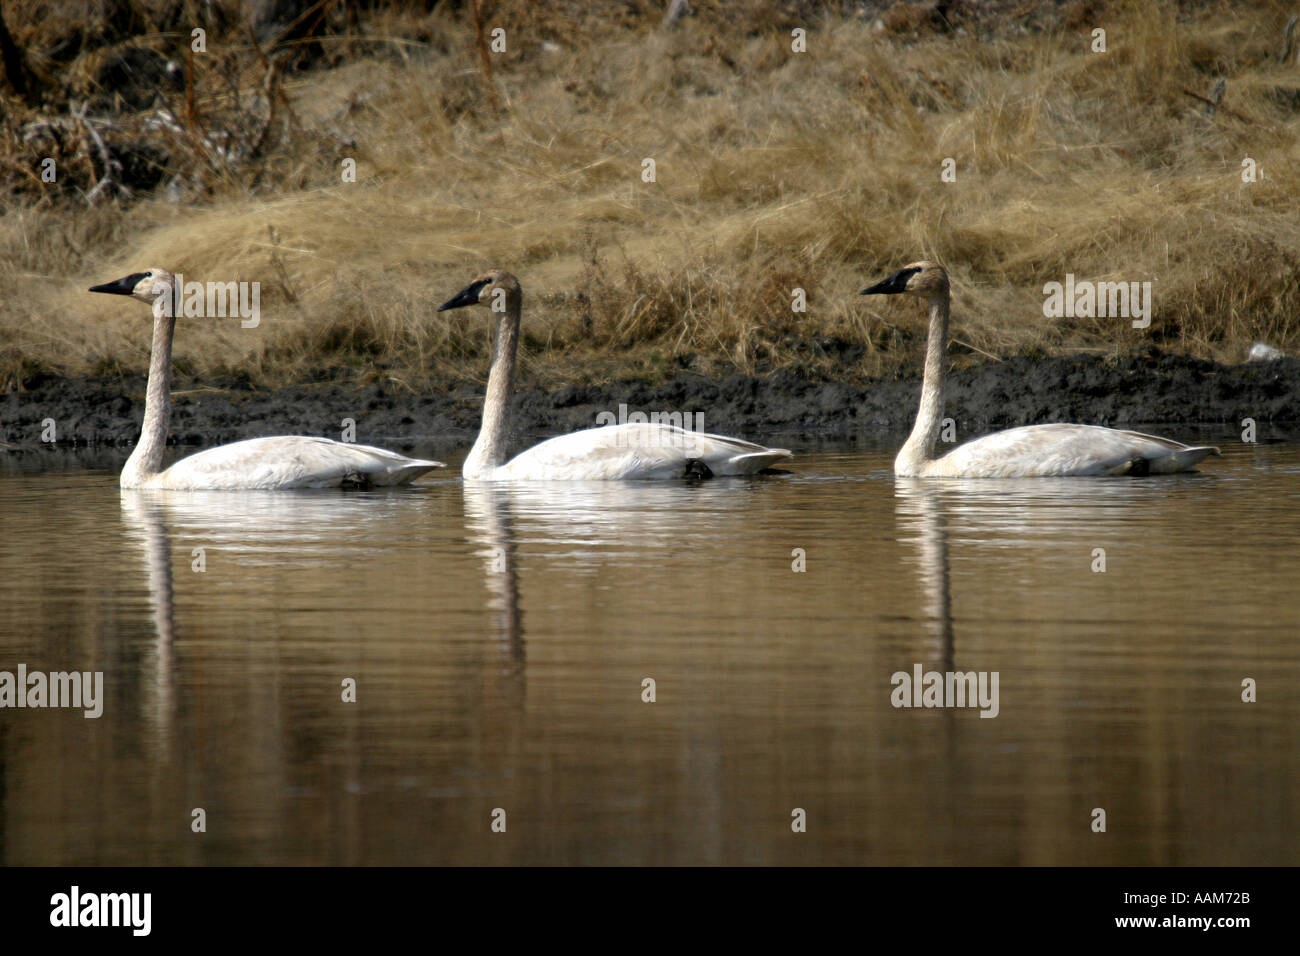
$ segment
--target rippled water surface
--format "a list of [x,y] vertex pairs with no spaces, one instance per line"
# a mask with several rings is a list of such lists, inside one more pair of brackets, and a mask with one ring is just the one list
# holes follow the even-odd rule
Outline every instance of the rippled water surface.
[[[103,671],[104,715],[94,720],[72,710],[0,709],[0,860],[7,864],[690,863],[1288,864],[1300,860],[1300,595],[1300,445],[1233,445],[1196,475],[1162,478],[915,483],[891,477],[892,451],[865,445],[799,447],[788,474],[743,481],[466,487],[454,468],[425,486],[384,493],[120,493],[112,469],[6,463],[0,474],[0,671]],[[998,672],[1000,712],[892,707],[892,674],[923,670]],[[1242,702],[1244,679],[1256,681],[1258,702]],[[1106,810],[1106,833],[1092,832],[1095,807]],[[796,807],[806,812],[806,833],[791,832]],[[206,832],[191,831],[196,807],[206,812]],[[356,703],[342,700],[346,680],[356,681]],[[499,807],[507,832],[491,831]]]

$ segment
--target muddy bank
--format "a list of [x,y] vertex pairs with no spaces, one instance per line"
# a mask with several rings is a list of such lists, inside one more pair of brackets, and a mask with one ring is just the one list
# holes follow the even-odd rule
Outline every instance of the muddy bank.
[[[1121,426],[1134,423],[1224,424],[1239,427],[1242,419],[1253,418],[1261,425],[1261,438],[1300,434],[1300,411],[1300,359],[1228,367],[1153,350],[1114,362],[1095,357],[1039,359],[1021,358],[954,371],[947,394],[948,414],[955,419],[959,437],[972,437],[990,429],[1021,424],[1066,421]],[[760,438],[777,434],[835,436],[903,434],[911,425],[919,393],[919,378],[860,384],[809,380],[784,371],[760,378],[737,376],[715,381],[684,373],[661,384],[622,383],[566,387],[549,393],[523,387],[515,395],[516,431],[520,438],[562,433],[594,425],[601,411],[617,412],[620,405],[647,412],[702,412],[704,429]],[[339,438],[344,419],[355,420],[357,441],[471,440],[479,425],[481,386],[463,385],[416,395],[394,386],[298,385],[272,391],[197,383],[177,384],[171,432],[175,444],[208,446],[259,435],[311,433]],[[60,444],[132,444],[139,433],[145,383],[143,378],[104,380],[49,378],[0,398],[0,439],[17,449],[40,445],[44,421],[53,419]]]

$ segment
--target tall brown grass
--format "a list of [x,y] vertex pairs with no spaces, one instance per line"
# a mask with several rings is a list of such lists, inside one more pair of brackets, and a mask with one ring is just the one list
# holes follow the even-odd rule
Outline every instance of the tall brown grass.
[[[469,18],[438,7],[429,13],[384,9],[366,18],[365,54],[285,81],[295,115],[312,136],[286,142],[274,159],[280,178],[220,182],[208,196],[178,206],[158,197],[122,209],[22,200],[0,218],[0,380],[13,387],[38,368],[73,373],[144,369],[149,341],[144,308],[84,294],[86,285],[154,264],[197,278],[261,281],[263,324],[250,331],[229,320],[190,320],[179,332],[178,361],[195,376],[237,375],[268,384],[343,375],[384,376],[416,388],[431,379],[479,378],[486,372],[487,324],[474,314],[437,314],[434,307],[486,266],[512,269],[525,285],[525,374],[546,385],[627,375],[655,378],[674,368],[759,373],[779,367],[854,379],[890,373],[917,360],[922,326],[906,303],[857,298],[866,282],[924,255],[944,262],[954,281],[955,339],[985,356],[1072,350],[1121,351],[1147,343],[1235,362],[1257,337],[1289,350],[1300,347],[1300,215],[1295,171],[1300,160],[1300,67],[1277,62],[1289,2],[1179,9],[1156,3],[1092,3],[1029,34],[1006,28],[893,33],[868,19],[819,14],[807,20],[808,53],[790,52],[790,10],[695,3],[698,15],[662,31],[649,3],[613,19],[572,20],[523,1],[485,4],[486,26],[505,26],[509,51],[494,62],[499,111],[490,109]],[[1135,331],[1125,319],[1044,319],[1042,286],[1072,273],[1085,279],[1152,280],[1156,307],[1151,328]],[[1225,108],[1211,116],[1196,98],[1226,76]],[[357,159],[358,183],[340,182],[341,157]],[[1108,53],[1089,52],[1091,28],[1106,29]],[[839,364],[844,342],[867,349],[850,367]],[[1264,171],[1260,182],[1242,183],[1244,157]],[[808,312],[791,312],[793,288],[807,290]],[[939,181],[943,158],[956,160],[956,183]],[[642,159],[656,160],[657,182],[642,182]]]

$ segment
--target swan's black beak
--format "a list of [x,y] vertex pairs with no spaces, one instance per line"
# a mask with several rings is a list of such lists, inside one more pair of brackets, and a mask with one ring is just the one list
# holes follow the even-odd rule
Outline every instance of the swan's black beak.
[[907,283],[912,276],[921,271],[920,267],[910,267],[899,271],[887,278],[861,291],[860,295],[887,294],[900,294],[906,292]]
[[483,279],[472,283],[437,308],[437,312],[441,312],[456,308],[479,304],[479,294],[483,288],[489,284],[490,280]]
[[136,286],[146,277],[148,273],[135,273],[109,283],[98,285],[90,288],[89,292],[124,295],[132,295]]

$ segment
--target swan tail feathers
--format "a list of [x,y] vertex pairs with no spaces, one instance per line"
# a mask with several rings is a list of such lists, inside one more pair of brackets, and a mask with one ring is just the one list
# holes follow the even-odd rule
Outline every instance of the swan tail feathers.
[[1136,457],[1128,460],[1110,470],[1110,475],[1126,475],[1132,477],[1144,477],[1154,474],[1169,474],[1194,470],[1196,464],[1210,456],[1220,456],[1221,452],[1217,447],[1209,446],[1185,447],[1171,454],[1152,458]]
[[385,471],[368,475],[371,484],[382,486],[406,485],[428,472],[438,468],[446,467],[443,463],[434,461],[413,460],[389,471]]
[[1162,460],[1160,471],[1186,471],[1194,469],[1195,465],[1210,456],[1222,456],[1219,448],[1212,446],[1187,447],[1175,453]]
[[763,450],[735,456],[730,459],[728,463],[736,474],[755,474],[781,461],[792,457],[791,452],[785,449],[763,449]]

